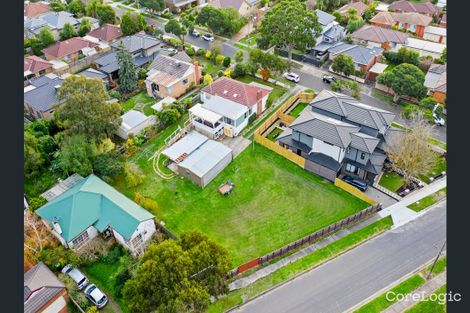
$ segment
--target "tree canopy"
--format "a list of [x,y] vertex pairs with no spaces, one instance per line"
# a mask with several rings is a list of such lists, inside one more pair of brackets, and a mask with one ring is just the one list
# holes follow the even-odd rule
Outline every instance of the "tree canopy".
[[39,33],[39,38],[38,38],[44,48],[49,46],[55,43],[54,35],[50,29],[46,27],[44,28],[42,28]]
[[101,25],[108,24],[115,24],[116,20],[116,14],[113,8],[109,5],[100,5],[97,9],[97,15],[99,20],[99,24]]
[[81,1],[83,0],[73,0],[69,2],[67,6],[68,11],[77,16],[83,16],[85,13],[85,6],[84,2]]
[[424,84],[425,75],[419,68],[411,64],[403,63],[393,68],[392,71],[383,73],[378,76],[377,81],[382,84],[390,88],[395,92],[394,99],[395,103],[399,98],[401,96],[409,96],[414,97],[419,99],[423,98],[426,94],[427,90]]
[[345,76],[349,76],[354,74],[355,70],[355,65],[353,60],[352,57],[344,54],[340,54],[334,58],[332,65],[332,70],[336,72],[344,74]]
[[218,295],[228,290],[225,279],[230,267],[231,261],[227,251],[219,245],[202,234],[195,232],[190,232],[182,235],[179,241],[169,240],[157,245],[150,245],[142,258],[134,276],[126,282],[123,291],[124,298],[132,312],[201,312],[208,306],[210,295]]
[[41,168],[44,163],[44,159],[39,149],[38,139],[33,135],[29,132],[25,131],[24,134],[24,174],[27,176],[32,176],[38,172]]
[[141,14],[137,14],[129,12],[125,12],[121,17],[121,20],[120,25],[123,35],[128,36],[145,29],[146,25],[145,19],[144,18]]
[[[252,49],[249,54],[249,62],[257,66],[262,68],[265,72],[267,71],[277,73],[282,73],[287,67],[286,62],[276,55],[271,53],[266,53],[258,49]],[[266,78],[264,74],[262,78]],[[268,74],[269,77],[269,73]]]
[[117,59],[119,66],[119,87],[121,92],[127,93],[135,89],[137,85],[137,80],[138,78],[134,63],[133,58],[130,52],[126,50],[121,42],[119,45],[119,49],[117,55]]
[[75,173],[77,173],[84,177],[88,176],[92,172],[93,166],[93,160],[96,154],[96,146],[87,140],[85,136],[80,134],[67,137],[62,141],[60,150],[58,156],[59,163],[63,171],[68,175]]
[[101,79],[95,78],[90,78],[75,75],[69,77],[64,80],[58,92],[58,99],[64,102],[56,105],[55,116],[63,125],[67,134],[83,134],[87,139],[97,141],[104,137],[108,137],[114,133],[121,123],[120,114],[120,107],[118,103],[108,103],[109,96]]
[[236,9],[230,7],[228,8],[218,9],[211,6],[206,6],[201,9],[198,15],[195,22],[200,25],[207,26],[212,33],[216,34],[225,35],[230,37],[239,31],[246,23],[246,19],[240,16],[240,15]]
[[289,70],[292,62],[292,50],[295,48],[304,52],[307,47],[311,47],[315,45],[315,34],[321,30],[317,17],[314,12],[306,9],[305,3],[298,0],[286,0],[277,3],[268,11],[263,19],[259,28],[260,37],[260,41],[265,41],[270,44],[287,50],[289,62],[288,66]]
[[144,7],[146,7],[151,13],[155,13],[163,11],[165,8],[165,0],[140,0],[140,4]]
[[165,32],[173,34],[179,38],[181,40],[182,44],[183,50],[185,49],[185,44],[184,46],[185,41],[185,37],[188,33],[188,29],[177,20],[175,19],[171,19],[164,25]]

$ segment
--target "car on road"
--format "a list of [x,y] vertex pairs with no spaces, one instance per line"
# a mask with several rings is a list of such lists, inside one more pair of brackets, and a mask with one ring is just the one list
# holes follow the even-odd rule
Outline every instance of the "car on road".
[[200,34],[195,28],[191,33],[190,35],[195,37],[199,37],[200,35]]
[[283,74],[284,78],[290,81],[297,83],[300,81],[300,76],[298,74],[291,72],[287,72]]
[[79,290],[81,290],[86,286],[88,285],[89,281],[86,277],[86,276],[81,273],[78,269],[74,268],[73,268],[71,264],[67,264],[61,271],[69,276],[74,280],[77,285]]
[[203,35],[202,38],[207,41],[211,41],[210,42],[214,41],[214,36],[211,34],[207,33]]
[[98,309],[102,308],[107,304],[108,300],[107,296],[95,285],[94,284],[90,284],[85,290],[84,292],[86,296]]
[[323,75],[322,79],[323,81],[324,82],[330,84],[336,82],[336,78],[334,76],[330,75]]
[[434,119],[434,123],[439,126],[443,126],[445,125],[445,121],[442,117],[437,115],[436,111],[439,106],[439,104],[436,104],[433,109],[432,112],[433,117]]
[[364,192],[366,191],[368,187],[367,183],[363,180],[359,178],[350,176],[345,176],[344,178],[343,176],[343,181],[344,181],[353,186]]

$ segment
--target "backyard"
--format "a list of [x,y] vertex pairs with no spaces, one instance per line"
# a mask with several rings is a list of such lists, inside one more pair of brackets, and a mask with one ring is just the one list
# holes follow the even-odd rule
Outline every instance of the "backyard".
[[298,103],[295,107],[289,114],[289,115],[294,117],[297,118],[303,110],[304,108],[308,106],[308,103]]
[[[122,107],[122,109],[126,112],[132,109],[143,112],[146,116],[148,116],[152,115],[155,111],[150,107],[153,105],[157,102],[156,99],[152,98],[153,97],[148,96],[146,90],[140,92],[123,102]],[[139,104],[139,106],[135,105]]]
[[277,127],[275,128],[271,131],[267,137],[268,139],[272,141],[276,141],[276,139],[283,131],[283,130]]
[[[208,185],[202,189],[186,179],[180,177],[164,180],[153,172],[152,163],[147,159],[162,143],[164,136],[159,136],[143,147],[130,161],[137,163],[146,175],[143,184],[129,190],[123,180],[117,181],[116,188],[131,198],[138,192],[157,201],[161,213],[156,218],[164,221],[167,228],[178,235],[187,230],[197,229],[219,242],[229,250],[233,258],[232,264],[235,266],[267,253],[359,211],[367,207],[366,203],[319,177],[307,172],[284,158],[257,144],[245,150],[220,174]],[[236,185],[230,196],[223,196],[218,193],[217,186],[229,179]]]

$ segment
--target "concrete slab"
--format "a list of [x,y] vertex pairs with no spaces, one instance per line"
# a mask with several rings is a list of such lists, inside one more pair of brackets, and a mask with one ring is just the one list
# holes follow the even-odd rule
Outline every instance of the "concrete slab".
[[366,190],[365,194],[374,200],[378,202],[383,204],[383,208],[390,206],[398,202],[397,200],[384,193],[376,188],[372,186],[371,186]]
[[234,158],[235,158],[246,148],[251,144],[251,141],[242,136],[238,136],[233,138],[225,136],[222,137],[217,140],[219,141],[228,147],[232,149],[233,157]]

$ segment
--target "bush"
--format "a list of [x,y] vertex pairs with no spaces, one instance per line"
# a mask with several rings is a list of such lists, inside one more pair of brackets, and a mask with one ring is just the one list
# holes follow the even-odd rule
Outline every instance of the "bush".
[[127,280],[128,280],[132,277],[131,276],[128,268],[122,268],[124,269],[120,270],[116,276],[115,291],[117,297],[121,297],[122,295],[122,289]]
[[146,79],[147,77],[147,70],[143,68],[140,68],[138,71],[138,78],[139,80]]
[[225,76],[230,78],[231,76],[232,70],[229,68],[223,73],[224,75]]
[[108,92],[110,97],[113,98],[120,100],[122,100],[122,96],[119,91],[115,90],[111,90]]
[[427,109],[432,111],[435,106],[437,103],[437,101],[432,97],[425,97],[427,98],[423,98],[419,103],[419,104],[422,108]]
[[336,82],[331,83],[331,85],[330,85],[332,90],[336,92],[341,92],[342,90],[342,84],[338,81]]
[[257,115],[256,114],[252,114],[249,118],[249,121],[248,119],[249,124],[253,123],[254,121],[255,119],[256,121]]
[[124,256],[124,251],[122,247],[120,245],[116,244],[115,243],[109,252],[109,253],[102,257],[101,260],[103,262],[109,264],[113,264],[119,261],[119,259],[123,254]]
[[409,104],[403,110],[401,114],[403,118],[407,119],[411,119],[415,114],[419,112],[419,108],[417,105]]
[[232,73],[232,77],[234,78],[244,76],[247,74],[247,68],[246,63],[242,62],[236,64]]
[[188,48],[186,51],[187,55],[191,57],[195,55],[195,52],[193,48]]
[[211,51],[207,51],[205,54],[205,58],[208,59],[210,59],[212,55],[212,52]]
[[223,60],[223,66],[225,67],[229,67],[231,63],[231,58],[228,56],[226,56]]
[[141,206],[149,211],[154,213],[154,214],[158,212],[159,208],[159,207],[158,203],[154,200],[153,199],[144,197],[142,194],[138,193],[136,193],[134,197],[134,202],[135,202]]
[[218,70],[217,76],[220,77],[224,76],[224,72],[220,70],[219,72]]
[[424,109],[423,111],[423,115],[426,120],[431,124],[434,124],[434,118],[431,110],[427,109]]
[[29,209],[33,211],[34,211],[41,207],[47,203],[47,200],[41,196],[39,196],[37,197],[31,198],[28,203],[29,205]]
[[70,264],[75,267],[79,266],[82,262],[82,261],[79,255],[73,252],[73,250],[65,248],[65,247],[61,245],[54,248],[44,248],[41,252],[39,256],[39,260],[43,262],[46,265],[52,270],[58,270],[65,266],[65,265]]
[[219,54],[217,55],[216,55],[215,59],[215,63],[218,65],[223,64],[221,63],[225,60],[224,59],[223,55]]
[[444,106],[441,104],[440,104],[436,107],[435,112],[435,113],[437,117],[441,117],[443,116]]
[[146,176],[142,174],[140,170],[136,165],[132,163],[128,163],[125,167],[124,174],[125,181],[128,187],[131,188],[137,187],[138,185],[142,184]]
[[205,55],[206,51],[204,48],[198,48],[196,52],[197,57],[198,56],[202,56]]
[[172,18],[171,17],[171,14],[168,12],[166,12],[162,14],[162,17],[168,19]]

